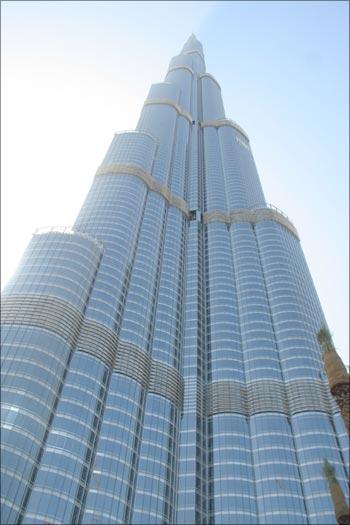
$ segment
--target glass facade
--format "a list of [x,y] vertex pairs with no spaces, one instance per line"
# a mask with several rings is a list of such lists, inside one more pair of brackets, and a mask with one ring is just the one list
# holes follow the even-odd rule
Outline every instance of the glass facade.
[[72,229],[36,231],[2,297],[2,402],[1,523],[6,524],[286,524],[337,524],[332,499],[322,470],[324,458],[332,463],[343,491],[348,496],[348,438],[338,407],[331,396],[315,334],[325,322],[295,227],[281,211],[266,203],[246,133],[225,115],[219,84],[205,69],[202,45],[191,35],[180,54],[172,59],[164,82],[152,85],[135,131],[116,133]]

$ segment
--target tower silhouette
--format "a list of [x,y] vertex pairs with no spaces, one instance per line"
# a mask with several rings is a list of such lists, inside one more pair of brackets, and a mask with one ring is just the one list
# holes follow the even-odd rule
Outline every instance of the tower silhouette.
[[214,77],[206,72],[202,46],[192,34],[179,55],[172,59],[164,81],[151,86],[135,130],[115,135],[72,229],[36,231],[2,297],[3,374],[2,413],[2,523],[121,524],[337,524],[332,500],[323,471],[324,458],[334,467],[338,484],[348,494],[346,479],[348,438],[339,409],[331,395],[315,333],[326,323],[300,245],[298,231],[281,211],[266,203],[246,132],[236,123],[225,116],[220,87]]

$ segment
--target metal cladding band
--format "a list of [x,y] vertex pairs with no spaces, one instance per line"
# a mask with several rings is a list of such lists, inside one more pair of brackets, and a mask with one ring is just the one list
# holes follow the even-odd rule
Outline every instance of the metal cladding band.
[[339,410],[330,393],[327,384],[319,380],[311,379],[303,379],[289,382],[285,384],[281,381],[265,380],[251,382],[247,385],[229,380],[210,383],[205,387],[205,400],[206,416],[211,416],[220,413],[237,413],[247,416],[265,412],[274,412],[283,413],[290,416],[300,412],[309,411],[319,411],[334,415]]
[[202,121],[200,124],[202,128],[207,127],[216,127],[216,128],[224,126],[231,127],[242,134],[242,135],[248,142],[249,144],[249,138],[247,134],[237,123],[230,119],[217,119],[219,120],[214,120]]
[[183,399],[183,380],[179,373],[175,368],[156,360],[152,360],[151,356],[133,344],[125,341],[121,341],[117,342],[117,336],[108,328],[98,323],[85,320],[82,329],[76,349],[89,354],[100,359],[116,373],[125,375],[135,380],[150,392],[160,395],[168,399],[175,404],[178,408],[182,409]]
[[174,66],[168,69],[167,73],[169,73],[176,70],[180,69],[184,69],[188,71],[193,75],[195,75],[195,73],[192,68],[186,65],[177,65],[179,66]]
[[84,319],[82,314],[76,308],[65,301],[51,296],[17,294],[19,295],[4,296],[2,302],[2,324],[35,326],[54,332],[72,345],[76,343],[76,350],[83,352],[98,358],[116,372],[129,376],[154,393],[164,396],[182,409],[183,393],[183,382],[179,373],[176,369],[158,361],[152,361],[151,357],[134,345],[123,341],[117,342],[117,336],[111,329],[97,322]]
[[232,413],[237,413],[246,415],[248,414],[245,385],[237,382],[227,380],[206,384],[205,389],[204,403],[205,405],[205,415],[210,416],[219,413],[223,413],[227,412]]
[[101,254],[102,254],[104,250],[104,246],[103,242],[99,239],[88,234],[72,228],[71,226],[52,226],[50,227],[39,227],[34,231],[33,236],[40,236],[50,234],[50,235],[61,234],[63,233],[68,236],[73,236],[79,238],[86,239],[91,242],[95,244],[100,250]]
[[29,294],[11,294],[2,298],[2,324],[21,325],[25,325],[37,327],[45,329],[55,333],[60,336],[72,345],[76,342],[83,316],[79,310],[68,302],[52,296]]
[[153,178],[151,174],[132,164],[110,164],[101,166],[98,170],[95,176],[112,175],[132,175],[137,177],[143,181],[147,185],[149,189],[162,195],[170,205],[179,209],[189,218],[189,209],[185,200],[180,197],[172,195],[168,187],[160,183]]
[[163,396],[167,398],[179,408],[182,409],[183,399],[183,380],[179,373],[175,368],[156,360],[153,360],[151,370],[149,385],[149,392],[155,393]]
[[253,414],[263,412],[274,411],[288,414],[289,410],[283,382],[267,380],[264,381],[258,381],[248,384],[246,391],[248,413]]
[[187,55],[185,54],[197,53],[203,60],[204,62],[204,56],[199,50],[195,49],[194,50],[190,50],[186,51],[183,53],[181,54]]
[[110,368],[112,368],[115,361],[117,350],[117,341],[118,343],[117,335],[113,331],[102,324],[92,320],[84,319],[76,346],[76,350],[79,351],[84,352],[98,358]]
[[161,98],[155,98],[153,99],[149,99],[145,101],[144,105],[159,105],[157,104],[164,105],[169,105],[175,109],[179,115],[185,117],[191,124],[193,120],[193,119],[190,113],[187,112],[183,110],[182,109],[176,102],[171,99]]
[[151,357],[145,352],[139,349],[137,346],[127,342],[119,341],[118,348],[114,368],[114,372],[120,373],[128,376],[140,383],[143,387],[147,388],[149,383],[151,364]]
[[212,80],[217,85],[221,92],[221,87],[216,79],[209,73],[204,73],[200,75],[199,78],[203,78],[206,77]]
[[291,413],[295,413],[310,410],[318,410],[332,414],[340,411],[330,392],[328,383],[315,379],[299,379],[286,383],[285,387],[287,398]]
[[255,224],[264,220],[272,220],[277,222],[286,228],[299,240],[300,240],[298,233],[295,227],[287,217],[277,210],[272,208],[261,208],[257,209],[238,209],[227,213],[220,210],[214,210],[204,213],[203,222],[205,224],[216,221],[223,222],[227,224],[231,224],[235,222],[248,222]]

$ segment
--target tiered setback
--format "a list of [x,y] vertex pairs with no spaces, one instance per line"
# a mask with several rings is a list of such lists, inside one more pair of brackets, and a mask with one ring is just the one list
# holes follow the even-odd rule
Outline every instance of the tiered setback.
[[192,35],[180,55],[173,58],[164,82],[152,85],[135,131],[116,134],[71,232],[54,231],[34,235],[18,269],[4,291],[3,306],[2,523],[209,524],[336,524],[331,496],[322,472],[324,458],[329,459],[346,494],[347,437],[339,411],[331,396],[315,334],[325,321],[300,245],[296,228],[282,213],[266,204],[246,133],[235,122],[226,119],[219,84],[205,69],[202,46]]

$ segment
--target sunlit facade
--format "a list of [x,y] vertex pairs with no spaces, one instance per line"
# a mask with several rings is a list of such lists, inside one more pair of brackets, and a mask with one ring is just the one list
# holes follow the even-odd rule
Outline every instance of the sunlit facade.
[[332,500],[322,469],[325,457],[334,467],[341,487],[347,495],[348,439],[337,405],[331,397],[315,335],[325,320],[293,225],[285,215],[265,201],[247,135],[235,122],[226,119],[219,84],[205,69],[202,45],[191,35],[180,54],[172,59],[164,81],[151,86],[135,131],[117,133],[95,177],[90,190],[72,229],[37,231],[2,296],[3,377],[2,382],[2,524],[328,524],[336,524]]

